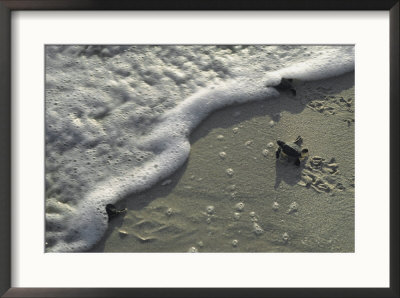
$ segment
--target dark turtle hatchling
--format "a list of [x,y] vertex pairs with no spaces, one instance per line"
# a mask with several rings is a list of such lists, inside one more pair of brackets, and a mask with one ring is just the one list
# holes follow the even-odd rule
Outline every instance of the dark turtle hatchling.
[[295,165],[298,166],[300,165],[300,161],[304,159],[308,154],[308,149],[302,149],[301,146],[303,140],[299,135],[293,143],[286,143],[280,140],[276,141],[279,146],[276,152],[276,158],[279,158],[281,155],[291,160],[294,160]]
[[122,213],[124,213],[128,210],[126,208],[119,210],[117,210],[115,206],[112,204],[107,204],[106,207],[106,211],[108,215],[109,221],[116,216]]
[[288,79],[282,78],[280,83],[278,85],[274,86],[277,90],[282,91],[283,91],[289,90],[291,92],[293,96],[296,96],[296,91],[292,83],[293,81],[293,79]]

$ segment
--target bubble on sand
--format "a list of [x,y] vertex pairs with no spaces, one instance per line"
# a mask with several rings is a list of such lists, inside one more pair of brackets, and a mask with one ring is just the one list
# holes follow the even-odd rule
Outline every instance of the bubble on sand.
[[234,184],[230,185],[227,187],[228,192],[229,191],[234,191],[236,189],[236,185]]
[[265,157],[267,157],[269,152],[267,149],[263,149],[262,151],[262,155]]
[[270,128],[271,127],[275,126],[276,122],[275,124],[275,121],[271,120],[269,123]]
[[272,205],[273,212],[274,211],[278,211],[279,210],[279,206],[280,206],[278,202],[274,202]]
[[219,156],[221,159],[225,159],[226,157],[226,152],[221,152],[220,151]]
[[234,215],[233,216],[235,220],[239,220],[241,216],[242,215],[238,212],[234,212]]
[[249,148],[250,147],[253,145],[253,140],[249,140],[245,142],[245,146]]
[[292,202],[289,206],[289,208],[287,212],[289,214],[293,213],[298,211],[298,204],[296,202]]
[[284,242],[288,242],[289,238],[289,237],[288,233],[285,232],[282,236],[282,238]]
[[253,231],[256,235],[260,235],[264,233],[264,231],[261,227],[261,226],[256,223],[254,223],[253,226]]
[[197,248],[193,246],[194,247],[189,248],[188,252],[191,253],[197,253],[198,251],[198,249]]
[[239,240],[236,239],[232,240],[232,245],[233,247],[237,247],[238,245],[238,241]]
[[258,222],[258,218],[255,212],[253,211],[254,212],[250,212],[249,214],[252,222]]
[[174,213],[173,212],[172,208],[168,208],[166,211],[166,215],[169,216],[170,216]]
[[209,214],[214,214],[215,211],[215,207],[211,205],[210,205],[206,207],[206,212]]
[[245,204],[242,202],[237,203],[234,207],[235,209],[235,210],[240,212],[244,210],[244,208]]
[[232,168],[228,168],[226,171],[226,174],[231,177],[234,175],[234,170]]
[[269,142],[267,145],[268,148],[272,148],[274,146],[273,142]]
[[240,128],[236,127],[232,129],[233,133],[236,134],[238,133],[239,129]]
[[224,136],[222,135],[218,135],[217,138],[217,140],[222,141],[224,138]]

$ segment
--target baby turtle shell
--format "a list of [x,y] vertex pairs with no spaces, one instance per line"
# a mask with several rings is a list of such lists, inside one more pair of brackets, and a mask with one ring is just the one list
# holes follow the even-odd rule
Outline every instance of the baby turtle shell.
[[290,143],[286,143],[280,140],[276,141],[279,147],[276,152],[276,158],[278,158],[282,155],[287,156],[295,160],[295,165],[299,166],[300,164],[300,159],[303,159],[308,153],[308,149],[301,149],[302,139],[299,135],[294,142]]

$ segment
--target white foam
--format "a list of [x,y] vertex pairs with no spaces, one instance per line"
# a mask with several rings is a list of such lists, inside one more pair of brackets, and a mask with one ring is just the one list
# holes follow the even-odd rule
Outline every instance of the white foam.
[[354,68],[354,47],[347,47],[343,48],[333,49],[322,52],[319,57],[298,63],[277,71],[281,77],[297,79],[306,81],[323,79],[340,75],[353,70]]
[[[47,221],[50,228],[45,235],[50,244],[47,251],[58,252],[81,251],[89,249],[101,238],[107,228],[106,204],[114,203],[130,194],[137,193],[149,188],[171,175],[187,160],[190,150],[190,144],[188,138],[191,132],[206,117],[214,111],[230,105],[268,99],[279,94],[273,86],[277,85],[282,77],[306,80],[314,80],[341,74],[354,69],[354,47],[342,47],[326,49],[322,48],[310,57],[302,56],[298,59],[286,60],[286,67],[278,68],[279,60],[275,61],[275,65],[271,65],[271,57],[265,60],[268,65],[257,65],[258,72],[253,75],[254,67],[248,66],[251,71],[238,67],[239,62],[235,62],[235,74],[231,74],[225,79],[214,81],[205,87],[189,87],[194,92],[182,100],[177,100],[170,105],[165,105],[156,113],[157,97],[154,92],[149,95],[153,108],[145,107],[147,103],[131,94],[137,92],[133,86],[141,85],[133,80],[126,80],[121,83],[113,80],[111,84],[119,90],[123,89],[124,97],[129,97],[130,101],[116,105],[115,101],[110,101],[109,94],[99,92],[98,96],[79,91],[85,101],[77,100],[70,110],[77,109],[77,113],[68,118],[60,117],[57,112],[66,114],[65,109],[55,109],[49,108],[47,112],[47,123],[58,127],[54,132],[66,132],[65,140],[77,144],[86,143],[84,156],[71,146],[64,147],[50,146],[47,150],[48,157],[47,168],[61,166],[72,177],[76,179],[73,190],[70,194],[65,191],[57,199],[68,203],[68,212],[64,211],[56,215],[47,214]],[[99,101],[101,110],[108,106],[112,114],[103,121],[83,116],[92,114],[91,107],[99,107]],[[52,152],[56,149],[63,150],[77,161],[71,164],[57,165],[57,152]],[[195,78],[182,72],[173,77],[170,72],[163,72],[172,78],[176,84],[191,84]],[[107,162],[109,164],[96,167],[81,165],[88,160],[95,163]],[[52,128],[46,138],[55,144],[53,132]],[[152,71],[157,78],[163,70],[155,67]],[[53,171],[49,170],[48,184],[58,184],[50,178]],[[126,156],[140,159],[130,162],[123,160]],[[53,205],[55,199],[49,197],[47,207]],[[218,71],[227,66],[223,63],[217,65]],[[126,126],[132,130],[125,133],[120,132]],[[144,121],[146,125],[142,128],[135,125]],[[88,105],[88,101],[93,101],[95,105]],[[104,155],[111,155],[110,159],[105,159]],[[272,69],[272,71],[260,71],[263,69]],[[227,60],[227,65],[233,61]],[[50,158],[51,153],[56,155]],[[204,57],[199,62],[203,63]]]

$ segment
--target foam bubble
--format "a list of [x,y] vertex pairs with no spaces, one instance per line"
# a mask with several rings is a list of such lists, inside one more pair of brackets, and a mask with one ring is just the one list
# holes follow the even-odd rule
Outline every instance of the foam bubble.
[[225,159],[226,157],[226,152],[223,152],[223,151],[219,153],[219,155],[221,159]]
[[213,215],[215,211],[215,207],[211,205],[206,207],[206,212],[211,215],[212,213]]
[[228,168],[227,170],[226,168],[226,174],[230,177],[232,177],[234,174],[234,170],[232,168]]
[[225,188],[229,191],[233,191],[236,190],[236,185],[234,184],[232,184],[228,186]]
[[249,148],[253,145],[253,140],[249,140],[245,142],[245,146]]
[[235,210],[240,212],[244,210],[245,204],[242,202],[238,202],[240,203],[235,204],[234,209],[235,207]]
[[288,242],[289,238],[290,238],[287,232],[285,232],[284,234],[283,232],[282,238],[285,243]]
[[193,246],[194,247],[190,247],[188,251],[190,253],[197,253],[198,251],[198,249],[197,248]]
[[253,231],[256,235],[260,235],[264,233],[264,231],[260,225],[255,222],[253,224]]
[[273,212],[274,211],[278,211],[280,206],[278,202],[274,202],[272,205]]
[[288,214],[291,214],[298,211],[298,206],[297,202],[292,202],[289,206],[288,210],[287,211]]
[[232,245],[233,247],[237,247],[239,242],[237,239],[233,239],[235,240],[232,240]]
[[172,208],[168,208],[166,211],[166,215],[168,216],[172,216],[173,214],[173,209]]

